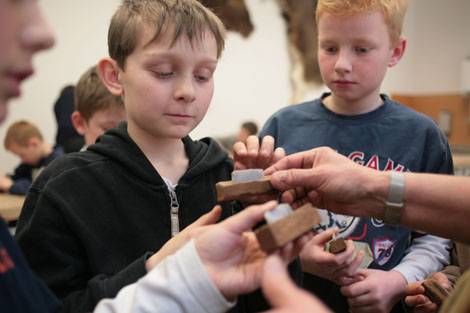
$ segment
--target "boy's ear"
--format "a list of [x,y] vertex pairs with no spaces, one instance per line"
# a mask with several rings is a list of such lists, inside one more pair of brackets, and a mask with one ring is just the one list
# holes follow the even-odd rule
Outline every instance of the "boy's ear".
[[392,54],[389,62],[388,67],[392,67],[396,65],[400,60],[403,56],[407,46],[407,41],[405,37],[401,36],[400,36],[396,44],[393,48],[392,50]]
[[111,93],[116,96],[121,96],[123,91],[122,85],[120,81],[120,76],[119,74],[120,70],[118,65],[116,61],[110,58],[104,58],[98,62],[97,66],[98,74],[104,84]]
[[27,144],[28,147],[37,147],[41,145],[42,144],[42,140],[38,139],[40,138],[34,137],[32,137],[28,139]]
[[85,134],[86,130],[86,125],[87,125],[85,120],[78,111],[74,111],[71,116],[71,120],[73,125],[75,129],[79,134],[83,136]]

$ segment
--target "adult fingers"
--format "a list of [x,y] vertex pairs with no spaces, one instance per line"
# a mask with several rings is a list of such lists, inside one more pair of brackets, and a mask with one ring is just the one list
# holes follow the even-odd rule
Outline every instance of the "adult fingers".
[[273,187],[281,191],[292,189],[298,187],[302,187],[315,190],[320,184],[320,182],[315,175],[317,170],[313,169],[290,169],[276,172],[272,174],[271,179],[271,183]]

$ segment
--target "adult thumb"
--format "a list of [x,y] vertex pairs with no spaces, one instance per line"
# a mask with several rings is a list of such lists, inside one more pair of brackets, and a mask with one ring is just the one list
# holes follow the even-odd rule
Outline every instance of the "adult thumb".
[[315,169],[291,169],[287,170],[283,170],[273,173],[271,177],[271,183],[273,187],[281,191],[283,191],[298,187],[305,187],[309,188],[314,189],[319,185],[319,183],[315,176]]

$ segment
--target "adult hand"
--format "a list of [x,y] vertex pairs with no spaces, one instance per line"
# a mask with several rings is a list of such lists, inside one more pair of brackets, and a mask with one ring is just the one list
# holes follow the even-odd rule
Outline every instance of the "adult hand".
[[364,255],[365,254],[361,251],[355,254],[355,248],[353,243],[350,239],[346,241],[347,249],[343,252],[336,255],[324,250],[327,243],[338,230],[336,229],[327,229],[327,230],[316,235],[305,245],[300,254],[302,269],[304,271],[329,280],[339,285],[345,285],[350,284],[358,280],[362,276],[354,275],[362,262]]
[[296,201],[303,202],[308,201],[319,207],[338,213],[355,216],[367,216],[383,218],[383,209],[388,195],[389,181],[389,173],[376,171],[357,164],[329,148],[322,147],[303,152],[289,155],[264,171],[266,175],[272,175],[271,182],[276,189],[283,191],[283,202],[292,203]]
[[[208,274],[211,279],[217,287],[228,300],[234,300],[237,295],[250,292],[256,290],[260,285],[262,268],[266,258],[266,254],[260,250],[258,242],[251,229],[259,222],[263,220],[265,212],[274,208],[278,204],[274,201],[260,205],[250,206],[237,214],[213,226],[208,230],[199,235],[195,242],[196,248]],[[286,262],[292,260],[298,253],[303,246],[312,236],[307,235],[300,238],[294,243],[287,244],[280,252],[280,254]]]
[[[424,293],[424,288],[422,285],[422,280],[408,285],[406,288],[406,293],[405,302],[411,309],[413,313],[437,313],[439,309],[438,305],[430,300]],[[451,288],[451,284],[446,275],[440,272],[436,272],[430,277],[436,280],[445,288],[449,290]]]
[[367,313],[371,312],[384,313],[390,312],[394,305],[405,295],[406,281],[402,274],[396,271],[386,271],[370,269],[366,269],[357,271],[357,275],[363,276],[362,280],[341,288],[341,293],[348,298],[348,302],[351,313]]
[[289,276],[281,259],[278,255],[272,255],[267,258],[263,269],[262,286],[263,293],[273,308],[265,313],[302,313],[306,312],[325,313],[329,313],[331,312],[321,301],[305,291],[298,288],[292,281]]
[[237,170],[257,168],[264,169],[273,164],[285,156],[285,152],[283,148],[278,148],[274,149],[275,145],[274,137],[270,136],[265,136],[262,140],[260,146],[260,139],[256,136],[252,135],[247,138],[246,143],[240,141],[235,143],[233,147],[233,155],[235,163],[235,169]]
[[205,226],[214,224],[218,221],[221,215],[222,211],[220,206],[215,206],[211,211],[205,214],[200,217],[194,222],[188,226],[175,236],[168,241],[153,255],[147,260],[145,265],[148,272],[152,269],[160,262],[168,256],[173,254],[177,251],[193,238],[205,231],[208,228]]

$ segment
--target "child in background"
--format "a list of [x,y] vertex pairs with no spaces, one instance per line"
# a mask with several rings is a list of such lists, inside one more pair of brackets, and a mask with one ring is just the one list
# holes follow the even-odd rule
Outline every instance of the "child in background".
[[[406,48],[406,39],[400,35],[407,6],[407,0],[319,0],[317,4],[318,58],[322,77],[331,92],[323,94],[320,99],[284,108],[272,116],[265,124],[260,134],[261,138],[268,135],[274,137],[276,147],[282,147],[289,154],[327,145],[340,153],[365,166],[380,170],[444,173],[449,175],[453,170],[451,153],[446,139],[431,119],[395,102],[379,91],[388,68],[395,66],[400,60]],[[449,241],[438,237],[417,233],[382,220],[345,216],[322,210],[322,223],[319,230],[335,227],[339,228],[341,236],[354,240],[362,252],[353,258],[353,246],[337,256],[322,250],[329,233],[313,238],[300,255],[305,273],[304,286],[318,295],[336,312],[390,312],[398,301],[403,298],[407,284],[424,278],[431,273],[439,270],[449,262]],[[363,255],[371,255],[372,262],[367,269],[357,270]],[[252,147],[240,147],[235,152],[235,160],[239,161]],[[401,306],[396,306],[395,310],[402,310]],[[254,141],[249,139],[247,146]]]
[[62,147],[66,153],[75,152],[79,151],[84,146],[84,138],[77,132],[72,123],[71,116],[75,108],[75,85],[66,85],[60,92],[59,96],[54,104],[54,113],[57,125],[56,144]]
[[258,127],[256,123],[254,122],[248,121],[241,124],[240,129],[237,138],[238,141],[246,142],[246,140],[249,136],[256,135],[258,132]]
[[0,189],[1,191],[19,195],[25,195],[28,191],[34,179],[38,176],[40,171],[51,162],[64,154],[63,149],[58,146],[54,147],[45,141],[39,129],[33,124],[27,121],[24,120],[13,123],[8,129],[4,141],[4,148],[20,158],[21,164],[17,167],[12,175],[8,176],[0,177]]
[[84,150],[88,146],[95,143],[97,138],[110,128],[116,128],[119,122],[125,120],[125,109],[121,97],[112,95],[102,82],[97,72],[96,66],[93,66],[84,73],[80,78],[75,89],[75,110],[71,116],[73,124],[78,133],[84,137],[85,141],[85,146],[81,149]]

